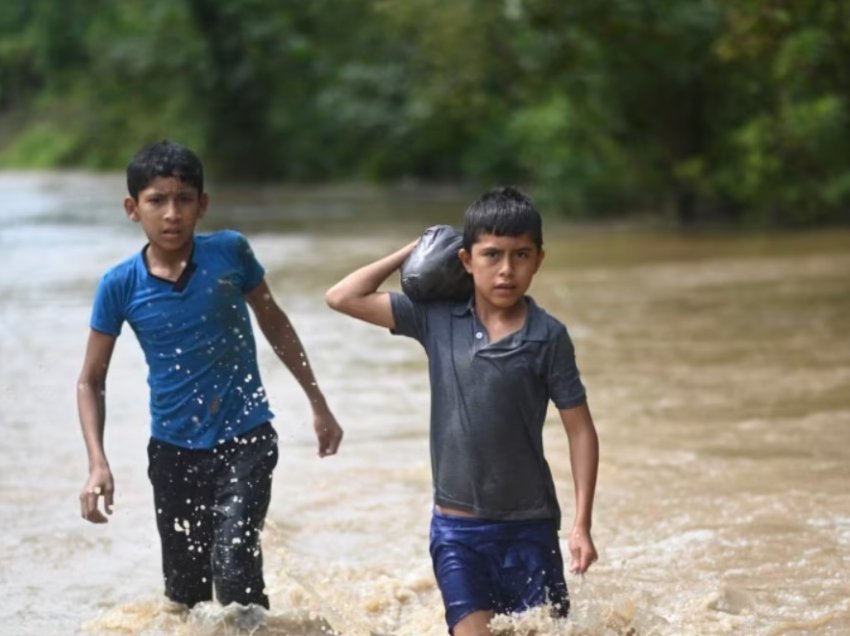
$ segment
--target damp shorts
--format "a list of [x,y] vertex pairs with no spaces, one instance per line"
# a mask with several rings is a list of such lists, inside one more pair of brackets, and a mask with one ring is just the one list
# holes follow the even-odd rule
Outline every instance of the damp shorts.
[[457,623],[472,612],[483,610],[501,614],[521,612],[533,607],[549,604],[557,616],[565,617],[569,610],[569,600],[555,520],[509,521],[495,521],[447,515],[434,511],[430,531],[430,551],[436,579],[443,598],[448,628],[451,634]]

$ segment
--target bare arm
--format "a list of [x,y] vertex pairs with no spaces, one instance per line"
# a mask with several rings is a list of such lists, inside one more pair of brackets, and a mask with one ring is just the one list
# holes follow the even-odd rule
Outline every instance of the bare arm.
[[588,405],[586,404],[560,411],[561,419],[569,440],[570,458],[576,499],[575,504],[576,515],[569,539],[569,546],[571,554],[571,562],[570,571],[574,573],[584,573],[597,558],[597,553],[591,537],[592,511],[597,477],[599,454],[599,446],[597,434]]
[[388,292],[377,292],[381,284],[395,271],[399,268],[418,242],[414,241],[399,250],[357,270],[346,276],[327,291],[326,300],[330,307],[345,314],[382,327],[392,328],[395,326]]
[[103,496],[103,510],[108,514],[112,513],[114,490],[114,481],[104,449],[105,407],[105,383],[109,365],[117,337],[91,330],[89,336],[83,366],[78,380],[77,393],[78,413],[88,457],[89,469],[89,476],[79,496],[82,517],[93,523],[104,523],[109,520],[98,507],[99,498]]
[[266,282],[262,282],[245,296],[256,317],[261,330],[278,357],[292,374],[309,399],[313,412],[315,430],[319,445],[319,455],[323,457],[336,453],[342,439],[343,433],[317,384],[304,349],[296,332],[284,311],[278,306],[270,291]]

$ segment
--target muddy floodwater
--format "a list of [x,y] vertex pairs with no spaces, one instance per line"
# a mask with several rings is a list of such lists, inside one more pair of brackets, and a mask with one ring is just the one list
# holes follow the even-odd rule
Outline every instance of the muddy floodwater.
[[[593,532],[601,559],[584,577],[568,576],[574,611],[564,624],[536,615],[495,619],[500,634],[676,635],[683,634],[850,634],[850,234],[847,230],[749,235],[690,235],[630,228],[573,227],[546,220],[546,260],[530,291],[537,301],[569,326],[599,432],[601,459]],[[237,191],[211,188],[212,204],[202,230],[230,226],[245,231],[265,268],[271,288],[301,335],[320,384],[347,434],[338,457],[317,459],[307,400],[260,337],[261,374],[276,416],[282,450],[263,538],[271,613],[252,633],[296,636],[392,634],[399,636],[435,636],[446,633],[427,551],[430,491],[427,376],[419,344],[333,313],[324,306],[323,291],[350,269],[400,246],[433,222],[458,223],[467,197],[440,190],[381,192],[366,189]],[[122,216],[120,176],[2,173],[0,177],[0,418],[0,633],[12,635],[85,634],[202,635],[249,634],[240,617],[211,603],[183,613],[162,602],[158,541],[146,464],[148,420],[145,363],[130,329],[119,340],[108,377],[106,445],[117,486],[116,509],[108,525],[95,526],[80,520],[77,497],[86,477],[86,459],[76,414],[75,385],[83,354],[93,290],[102,271],[144,245],[142,230]],[[574,507],[566,438],[553,412],[545,430],[546,449],[564,510],[563,547]]]

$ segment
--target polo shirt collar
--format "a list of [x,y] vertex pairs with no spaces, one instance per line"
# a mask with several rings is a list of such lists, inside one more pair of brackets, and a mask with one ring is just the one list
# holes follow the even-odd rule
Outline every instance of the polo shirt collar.
[[[531,297],[526,295],[524,299],[527,305],[527,314],[525,323],[521,330],[514,335],[524,341],[547,341],[547,331],[545,317],[545,311],[541,309]],[[452,314],[456,317],[472,316],[474,309],[474,294],[466,303],[459,303],[452,309]]]

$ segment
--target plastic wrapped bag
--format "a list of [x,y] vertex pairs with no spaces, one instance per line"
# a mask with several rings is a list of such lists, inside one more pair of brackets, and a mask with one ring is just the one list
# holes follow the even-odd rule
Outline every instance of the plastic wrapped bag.
[[438,225],[429,228],[423,233],[414,249],[404,262],[400,269],[402,291],[413,300],[466,300],[473,294],[473,280],[464,268],[458,256],[458,252],[462,246],[462,236],[459,231],[448,225]]

